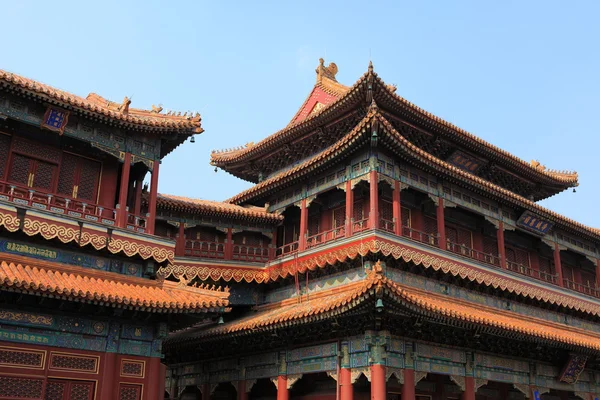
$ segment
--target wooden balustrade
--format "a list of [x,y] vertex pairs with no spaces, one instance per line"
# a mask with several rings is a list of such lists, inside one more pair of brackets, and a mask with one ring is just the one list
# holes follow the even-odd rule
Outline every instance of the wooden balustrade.
[[479,261],[499,267],[500,265],[500,259],[498,256],[491,254],[482,252],[474,249],[463,244],[457,244],[447,240],[447,250],[460,255]]
[[102,206],[91,202],[83,201],[52,193],[48,193],[17,185],[0,182],[0,200],[11,202],[19,205],[47,211],[54,213],[87,220],[113,226],[115,225],[116,213],[116,209]]
[[235,260],[253,262],[267,262],[269,259],[269,248],[264,246],[256,246],[242,245],[234,244],[233,247],[232,259]]
[[407,226],[403,226],[402,231],[403,237],[434,246],[438,246],[438,238],[436,234],[432,234],[423,232],[412,228]]
[[379,224],[379,229],[389,232],[394,233],[395,227],[395,222],[390,220],[388,220],[381,218]]
[[186,256],[191,256],[196,257],[218,259],[225,259],[225,243],[199,240],[186,240],[185,248],[184,252]]
[[311,248],[317,246],[321,244],[345,237],[345,227],[341,226],[333,229],[318,233],[307,238],[307,248]]

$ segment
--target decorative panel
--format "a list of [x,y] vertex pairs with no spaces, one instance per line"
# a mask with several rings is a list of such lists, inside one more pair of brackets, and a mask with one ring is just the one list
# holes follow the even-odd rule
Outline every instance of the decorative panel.
[[8,347],[2,347],[0,349],[0,366],[24,367],[42,369],[44,366],[46,351],[24,350]]
[[39,159],[43,159],[55,163],[59,163],[61,156],[61,151],[57,148],[52,147],[44,145],[38,142],[32,141],[27,140],[19,137],[15,137],[13,144],[13,151],[32,156]]
[[287,356],[287,361],[305,360],[306,359],[327,357],[332,356],[337,354],[337,342],[328,344],[306,347],[288,351]]
[[39,399],[42,395],[44,381],[40,378],[30,378],[10,376],[0,376],[0,398],[21,399]]
[[124,359],[121,362],[121,370],[120,372],[121,376],[137,377],[142,378],[144,377],[145,369],[145,361],[130,360]]
[[9,176],[10,181],[24,185],[27,185],[29,176],[30,168],[30,159],[24,156],[18,154],[14,154],[12,160]]
[[50,362],[49,369],[54,370],[67,370],[75,372],[96,373],[98,372],[99,357],[89,356],[85,356],[70,354],[52,352],[50,356]]
[[140,385],[135,385],[121,384],[119,392],[119,400],[141,400],[142,386]]
[[60,167],[60,169],[57,192],[60,194],[71,197],[73,196],[73,192],[75,184],[75,178],[77,165],[77,161],[78,157],[70,153],[64,153]]
[[46,190],[51,190],[53,185],[54,177],[55,173],[57,169],[56,165],[52,164],[43,161],[35,160],[35,169],[33,182],[32,187],[41,189]]
[[96,201],[96,195],[100,176],[101,164],[91,160],[83,160],[79,173],[77,197],[78,199],[87,200],[94,202]]
[[393,221],[393,207],[392,202],[382,199],[381,198],[379,203],[380,211],[379,209],[381,219],[389,221]]

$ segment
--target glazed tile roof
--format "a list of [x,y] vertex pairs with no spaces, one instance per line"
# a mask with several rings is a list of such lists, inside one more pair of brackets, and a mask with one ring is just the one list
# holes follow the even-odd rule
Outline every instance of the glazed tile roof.
[[361,91],[365,92],[365,86],[373,87],[373,96],[390,103],[390,106],[405,114],[409,115],[436,130],[440,130],[467,147],[473,149],[481,149],[486,153],[518,169],[531,176],[548,180],[570,186],[578,186],[578,176],[576,172],[547,169],[536,162],[527,162],[448,122],[422,109],[395,93],[395,86],[385,84],[372,69],[371,64],[369,70],[351,87],[344,92],[337,91],[337,99],[309,117],[298,122],[290,124],[283,129],[269,136],[257,143],[234,149],[222,151],[216,151],[211,154],[211,164],[226,169],[228,165],[249,160],[267,153],[277,146],[282,144],[302,133],[302,128],[311,124],[313,120],[321,119],[322,115],[327,114],[338,108],[346,107],[348,102],[353,101],[359,106],[364,105],[364,96],[359,102],[357,100]]
[[385,277],[378,262],[367,276],[365,280],[311,295],[310,299],[299,302],[298,298],[289,299],[257,308],[252,314],[237,320],[218,326],[205,329],[188,329],[175,334],[169,338],[169,342],[198,338],[221,337],[310,322],[335,316],[357,307],[370,298],[383,298],[384,307],[400,307],[414,314],[419,314],[435,320],[442,319],[465,322],[540,339],[600,351],[600,335],[595,333],[556,323],[457,299],[431,293],[401,285]]
[[165,194],[159,194],[157,200],[157,208],[191,212],[202,214],[213,214],[225,216],[237,217],[269,222],[279,222],[283,220],[283,216],[276,214],[267,212],[265,208],[250,206],[246,207],[223,202],[198,199]]
[[0,85],[14,87],[21,91],[34,95],[45,101],[51,101],[67,108],[71,107],[86,114],[95,113],[107,119],[131,124],[142,127],[166,130],[182,130],[186,133],[202,133],[200,114],[181,116],[181,113],[174,113],[162,114],[162,107],[153,107],[153,110],[148,110],[128,108],[123,112],[123,103],[109,101],[96,94],[92,93],[84,98],[16,74],[0,69]]
[[[168,281],[156,281],[107,272],[87,270],[83,268],[48,263],[41,261],[39,266],[3,260],[0,263],[0,290],[19,291],[72,300],[105,303],[116,307],[131,308],[150,312],[173,313],[194,313],[212,311],[220,311],[228,305],[229,291],[199,289]],[[32,264],[38,260],[29,260]]]
[[569,226],[583,234],[590,235],[596,239],[600,238],[600,229],[590,227],[561,215],[515,193],[452,165],[430,154],[413,144],[401,135],[378,110],[377,106],[373,103],[367,116],[351,131],[330,147],[290,169],[273,176],[225,201],[238,204],[280,186],[286,182],[296,179],[316,169],[328,165],[338,158],[343,156],[351,146],[360,144],[360,137],[368,126],[375,121],[383,124],[395,143],[402,148],[408,154],[414,155],[419,160],[437,169],[441,169],[462,180],[486,189],[510,201],[559,223]]

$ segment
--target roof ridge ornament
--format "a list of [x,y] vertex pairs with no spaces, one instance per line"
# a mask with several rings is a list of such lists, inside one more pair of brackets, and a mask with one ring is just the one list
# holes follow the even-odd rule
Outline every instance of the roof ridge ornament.
[[336,77],[337,71],[338,73],[338,68],[336,64],[332,62],[326,68],[324,65],[324,59],[320,57],[319,61],[319,65],[316,70],[317,76],[317,83],[321,83],[324,77],[337,83]]

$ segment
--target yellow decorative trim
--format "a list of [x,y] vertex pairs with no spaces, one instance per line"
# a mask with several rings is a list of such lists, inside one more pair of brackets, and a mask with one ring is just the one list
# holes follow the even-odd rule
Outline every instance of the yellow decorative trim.
[[20,223],[20,219],[15,215],[0,212],[0,226],[2,226],[10,232],[15,232],[19,229]]
[[38,234],[48,240],[57,239],[64,243],[76,241],[82,246],[90,244],[97,250],[106,248],[114,254],[122,252],[131,257],[135,255],[139,255],[144,259],[152,258],[158,262],[163,262],[168,260],[171,263],[174,258],[174,251],[164,248],[149,246],[144,244],[116,238],[108,239],[108,235],[95,234],[86,229],[80,230],[61,225],[54,224],[26,217],[24,223],[23,232],[30,236]]
[[22,347],[4,346],[0,346],[0,350],[22,353],[29,353],[42,355],[41,356],[40,364],[36,365],[28,365],[8,363],[0,363],[0,366],[5,367],[15,368],[30,369],[44,369],[47,351],[43,350],[36,350],[29,348]]

